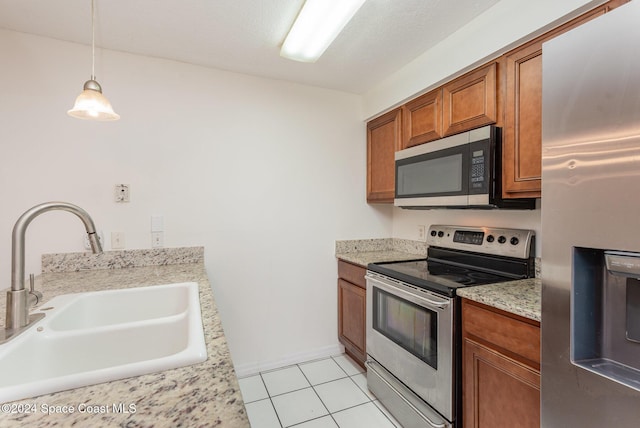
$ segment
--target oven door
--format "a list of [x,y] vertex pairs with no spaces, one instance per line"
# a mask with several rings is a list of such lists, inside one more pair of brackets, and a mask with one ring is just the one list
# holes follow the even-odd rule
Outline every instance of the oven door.
[[454,385],[453,335],[454,305],[452,299],[369,271],[366,276],[367,286],[367,354],[419,397],[450,421],[455,418]]

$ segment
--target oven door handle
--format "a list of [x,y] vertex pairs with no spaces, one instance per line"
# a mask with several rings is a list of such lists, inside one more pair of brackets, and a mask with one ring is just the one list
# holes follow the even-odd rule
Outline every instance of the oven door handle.
[[429,304],[438,308],[443,309],[447,308],[450,304],[450,302],[449,301],[445,302],[439,302],[431,300],[423,296],[420,296],[420,298]]
[[408,400],[404,397],[402,393],[399,391],[389,382],[382,376],[378,372],[375,367],[375,363],[369,359],[364,362],[368,369],[372,370],[378,374],[378,378],[389,388],[396,393],[399,398],[410,408],[426,422],[427,422],[430,427],[435,428],[447,428],[451,426],[448,424],[444,424],[436,423],[432,421],[417,408]]
[[[425,293],[419,293],[418,289],[402,282],[387,277],[383,278],[378,277],[368,273],[364,276],[368,284],[370,281],[372,285],[397,295],[400,293],[398,297],[408,296],[424,304],[428,307],[434,309],[446,309],[451,303],[450,299],[435,300]],[[415,290],[411,290],[412,287]],[[418,303],[415,300],[414,303]]]

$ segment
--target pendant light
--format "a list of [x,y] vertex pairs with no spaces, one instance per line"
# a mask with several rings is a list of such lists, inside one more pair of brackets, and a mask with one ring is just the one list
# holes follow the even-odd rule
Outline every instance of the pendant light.
[[92,36],[92,68],[91,79],[85,82],[82,93],[76,99],[73,108],[67,112],[70,116],[81,119],[103,121],[112,121],[117,120],[121,117],[114,112],[110,103],[102,93],[102,89],[99,83],[95,79],[95,26],[94,22],[95,18],[94,4],[94,0],[91,0],[91,14]]

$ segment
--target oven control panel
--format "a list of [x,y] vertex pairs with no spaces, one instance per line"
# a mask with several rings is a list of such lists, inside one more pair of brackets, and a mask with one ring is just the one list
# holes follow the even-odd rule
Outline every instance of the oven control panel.
[[487,227],[454,226],[449,225],[431,225],[427,237],[427,245],[445,248],[463,250],[494,255],[521,258],[529,258],[535,250],[534,245],[535,232],[531,230]]

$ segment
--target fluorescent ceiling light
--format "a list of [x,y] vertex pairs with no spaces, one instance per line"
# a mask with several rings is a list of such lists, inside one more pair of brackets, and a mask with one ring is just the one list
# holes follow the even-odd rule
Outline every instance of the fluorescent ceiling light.
[[315,62],[324,52],[355,14],[366,0],[306,0],[304,5],[285,40],[280,52],[281,56],[301,62]]

